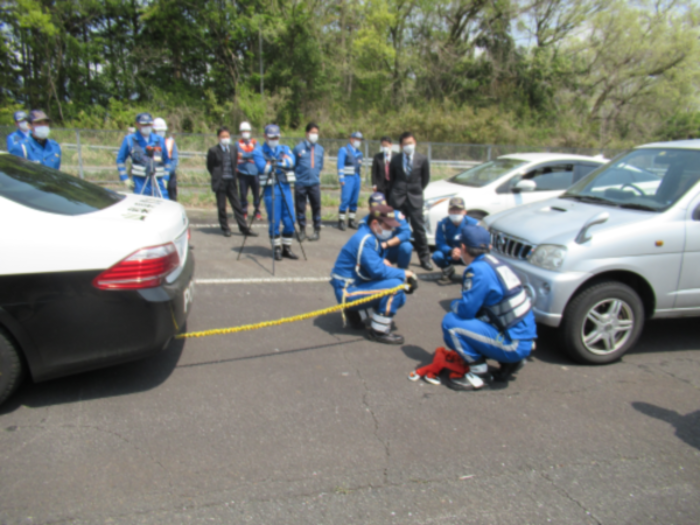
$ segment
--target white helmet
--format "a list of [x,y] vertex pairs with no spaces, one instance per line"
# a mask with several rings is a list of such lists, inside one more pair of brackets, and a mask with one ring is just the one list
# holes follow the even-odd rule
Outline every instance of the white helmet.
[[155,118],[153,122],[153,127],[154,131],[164,131],[168,129],[167,125],[165,120],[161,118]]
[[244,121],[242,122],[241,122],[239,127],[239,131],[242,132],[248,131],[248,132],[252,131],[252,128],[249,122],[245,121]]

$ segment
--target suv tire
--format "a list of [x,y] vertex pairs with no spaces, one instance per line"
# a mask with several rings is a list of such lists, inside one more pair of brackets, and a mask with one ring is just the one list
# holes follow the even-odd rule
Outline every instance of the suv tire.
[[575,296],[566,309],[560,332],[566,352],[575,361],[585,364],[605,364],[618,360],[636,343],[641,333],[645,319],[643,303],[638,294],[631,287],[616,281],[605,281],[588,287]]
[[15,345],[10,341],[4,332],[0,329],[0,405],[15,391],[21,382],[24,370],[23,364]]

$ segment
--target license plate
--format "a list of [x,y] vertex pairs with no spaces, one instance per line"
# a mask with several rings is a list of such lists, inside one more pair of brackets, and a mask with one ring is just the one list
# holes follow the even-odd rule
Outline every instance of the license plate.
[[192,303],[194,297],[195,287],[195,282],[193,279],[183,292],[183,309],[185,314],[187,314]]

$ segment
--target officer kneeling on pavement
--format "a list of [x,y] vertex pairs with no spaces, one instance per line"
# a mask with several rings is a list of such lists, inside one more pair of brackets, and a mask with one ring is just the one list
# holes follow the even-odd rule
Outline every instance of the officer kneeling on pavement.
[[442,275],[439,282],[444,283],[450,283],[455,270],[455,265],[463,265],[460,246],[459,237],[461,229],[465,224],[474,225],[478,224],[477,220],[466,215],[466,207],[464,201],[461,197],[454,197],[449,200],[448,209],[449,216],[437,223],[435,239],[436,249],[433,254],[432,259],[438,268],[442,269]]
[[[371,208],[368,223],[359,225],[359,229],[342,248],[331,274],[331,283],[334,289],[338,303],[348,303],[401,285],[408,279],[414,288],[417,283],[412,272],[387,265],[382,256],[381,243],[391,238],[393,231],[400,224],[395,220],[393,208],[385,205],[378,205]],[[388,344],[403,344],[405,338],[392,332],[392,319],[398,310],[406,303],[406,293],[401,290],[370,303],[365,303],[345,312],[353,327],[358,328],[366,327],[368,336],[371,340]]]
[[489,377],[486,358],[499,361],[500,369],[493,375],[497,381],[506,381],[524,365],[524,361],[531,353],[537,336],[535,321],[530,300],[521,282],[509,266],[490,255],[490,235],[483,227],[465,224],[461,228],[460,239],[461,256],[467,268],[463,277],[462,298],[452,302],[451,311],[443,319],[442,325],[444,342],[450,349],[459,353],[469,366],[469,372],[462,378],[450,379],[450,386],[456,389],[475,390],[482,388]]
[[[413,250],[413,246],[411,242],[412,231],[404,215],[396,209],[393,213],[393,217],[399,224],[392,234],[391,238],[380,243],[381,253],[385,260],[393,264],[397,264],[398,268],[407,269],[410,263]],[[379,192],[374,192],[369,199],[369,203],[370,211],[373,206],[380,205],[387,205],[385,195]],[[372,215],[367,215],[360,223],[366,225]]]

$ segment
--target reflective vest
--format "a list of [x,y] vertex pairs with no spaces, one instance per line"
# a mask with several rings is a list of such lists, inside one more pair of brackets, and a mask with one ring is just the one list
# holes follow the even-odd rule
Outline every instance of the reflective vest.
[[278,180],[283,184],[288,184],[293,183],[297,180],[293,169],[287,169],[277,166],[277,159],[264,153],[263,155],[266,161],[271,162],[273,167],[270,173],[260,175],[260,181],[262,186],[275,186]]
[[494,271],[503,289],[504,297],[499,303],[490,306],[482,305],[482,313],[488,318],[490,323],[502,332],[521,322],[532,309],[532,304],[520,280],[510,267],[489,254],[484,256],[484,260]]
[[142,147],[138,141],[133,140],[133,136],[131,136],[131,155],[132,161],[131,172],[132,176],[146,177],[154,175],[159,178],[167,175],[164,165],[162,153],[160,146],[152,146],[151,155]]
[[360,152],[356,155],[354,148],[347,144],[346,149],[344,175],[346,176],[359,175],[362,163],[362,153]]

